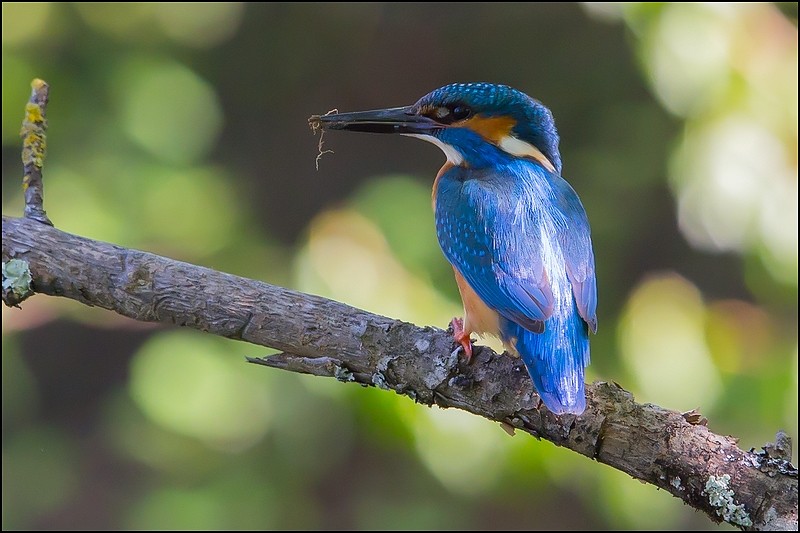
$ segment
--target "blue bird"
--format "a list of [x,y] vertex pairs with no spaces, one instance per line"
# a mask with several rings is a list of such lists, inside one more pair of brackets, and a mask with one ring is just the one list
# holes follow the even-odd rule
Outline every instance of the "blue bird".
[[484,83],[456,83],[432,91],[412,106],[369,111],[315,116],[310,119],[312,126],[333,130],[400,134],[424,139],[440,147],[448,159],[435,178],[432,194],[438,240],[445,257],[452,265],[464,307],[465,319],[453,319],[454,336],[469,360],[472,354],[470,333],[499,336],[508,351],[523,358],[537,392],[550,412],[581,414],[585,408],[584,371],[590,360],[588,331],[596,332],[597,295],[594,258],[587,215],[575,190],[563,179],[558,134],[550,110],[538,101],[509,86]]

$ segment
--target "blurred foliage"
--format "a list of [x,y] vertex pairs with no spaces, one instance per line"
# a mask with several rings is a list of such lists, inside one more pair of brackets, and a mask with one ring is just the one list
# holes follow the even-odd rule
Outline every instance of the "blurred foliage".
[[[643,400],[679,410],[700,408],[714,431],[739,436],[742,448],[762,446],[781,427],[797,438],[797,4],[107,4],[3,3],[2,68],[3,213],[18,216],[22,210],[19,128],[31,78],[39,76],[52,84],[44,206],[59,229],[323,295],[400,319],[443,327],[460,309],[455,283],[435,241],[429,194],[432,179],[443,158],[434,148],[402,138],[330,134],[316,172],[317,139],[307,130],[306,117],[331,109],[353,110],[408,104],[440,85],[456,81],[490,81],[514,85],[551,106],[559,126],[566,176],[581,195],[592,223],[600,290],[600,331],[593,340],[590,379],[616,380]],[[42,297],[26,301],[23,311],[3,309],[3,529],[234,529],[521,529],[716,528],[670,496],[572,453],[524,436],[510,438],[494,424],[461,412],[426,408],[384,392],[244,365],[243,355],[262,355],[266,350],[193,332],[136,323],[77,303]]]

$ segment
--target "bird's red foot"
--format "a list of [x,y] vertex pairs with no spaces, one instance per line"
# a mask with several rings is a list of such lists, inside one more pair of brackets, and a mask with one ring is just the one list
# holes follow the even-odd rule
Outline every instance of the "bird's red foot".
[[455,317],[451,322],[450,325],[453,330],[453,337],[456,343],[460,345],[464,352],[467,364],[469,364],[473,355],[472,342],[470,337],[470,333],[464,330],[463,319]]

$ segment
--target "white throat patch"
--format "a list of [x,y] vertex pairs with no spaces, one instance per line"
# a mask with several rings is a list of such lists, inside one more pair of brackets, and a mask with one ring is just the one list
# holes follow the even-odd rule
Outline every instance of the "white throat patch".
[[442,150],[446,156],[448,162],[456,166],[461,164],[465,160],[458,150],[452,146],[443,142],[434,136],[423,134],[404,134],[402,135],[421,139],[434,144]]

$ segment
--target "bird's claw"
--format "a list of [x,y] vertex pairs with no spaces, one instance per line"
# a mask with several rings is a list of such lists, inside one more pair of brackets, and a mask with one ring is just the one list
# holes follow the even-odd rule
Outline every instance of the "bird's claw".
[[467,364],[471,363],[473,352],[472,341],[469,332],[464,331],[463,320],[459,318],[453,318],[450,325],[453,331],[453,337],[455,341],[459,345],[456,349],[457,352],[459,347],[463,350]]

